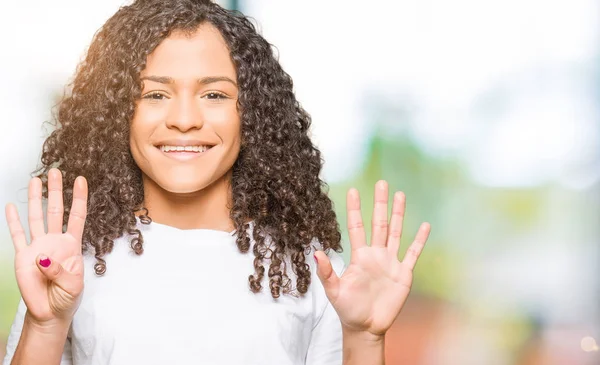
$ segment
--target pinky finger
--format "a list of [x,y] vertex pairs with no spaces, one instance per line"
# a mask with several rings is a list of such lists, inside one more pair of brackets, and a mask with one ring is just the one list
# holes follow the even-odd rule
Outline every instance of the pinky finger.
[[420,255],[429,236],[431,228],[429,223],[422,223],[413,242],[409,247],[402,262],[407,265],[410,270],[413,270]]
[[26,237],[25,232],[21,223],[16,206],[13,204],[7,204],[5,208],[5,214],[9,229],[15,249],[15,251],[19,251],[27,246],[27,241]]

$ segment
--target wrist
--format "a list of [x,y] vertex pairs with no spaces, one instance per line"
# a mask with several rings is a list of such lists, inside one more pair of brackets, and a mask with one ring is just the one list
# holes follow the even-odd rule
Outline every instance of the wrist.
[[383,365],[385,361],[384,349],[385,351],[385,336],[371,333],[367,331],[358,331],[342,326],[343,342],[343,361],[344,365]]
[[67,334],[71,324],[72,320],[71,318],[57,318],[46,320],[41,321],[33,318],[29,312],[26,312],[24,320],[24,326],[30,331],[37,334],[55,336],[60,335]]
[[385,334],[374,334],[368,331],[364,331],[352,329],[342,325],[342,333],[344,339],[351,339],[352,341],[366,343],[364,344],[378,345],[383,344],[385,338]]
[[26,312],[24,320],[22,332],[12,360],[12,364],[59,364],[61,359],[68,334],[71,320],[53,319],[42,321],[37,320],[28,312]]

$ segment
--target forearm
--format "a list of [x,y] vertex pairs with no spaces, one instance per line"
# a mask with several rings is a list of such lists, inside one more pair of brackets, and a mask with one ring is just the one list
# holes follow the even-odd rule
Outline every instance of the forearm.
[[382,365],[385,363],[384,356],[384,336],[376,336],[369,333],[359,333],[343,329],[343,365]]
[[11,363],[11,365],[51,365],[60,364],[63,351],[69,329],[70,323],[65,321],[43,324],[34,323],[29,316],[29,314],[26,314],[20,339]]

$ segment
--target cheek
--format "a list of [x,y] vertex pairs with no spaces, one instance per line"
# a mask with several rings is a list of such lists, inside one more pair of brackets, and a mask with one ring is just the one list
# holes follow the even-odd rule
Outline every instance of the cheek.
[[236,108],[218,108],[206,110],[203,114],[204,121],[210,123],[214,131],[223,142],[224,144],[232,147],[237,145],[239,148],[240,142],[240,134],[241,121]]
[[165,109],[146,105],[139,105],[136,110],[130,127],[131,133],[131,141],[147,141],[153,129],[164,119]]
[[142,124],[144,125],[151,124],[155,124],[160,120],[164,119],[165,115],[168,111],[167,106],[158,104],[156,105],[152,105],[141,100],[138,104],[134,113],[133,121],[138,124]]
[[130,125],[130,150],[137,164],[139,165],[145,161],[144,152],[144,148],[149,140],[157,120],[156,114],[149,111],[145,108],[139,108],[135,113],[135,114]]
[[144,125],[136,116],[131,123],[130,128],[130,146],[131,150],[135,153],[137,149],[141,148],[141,142],[144,138],[142,136],[146,134],[145,130]]

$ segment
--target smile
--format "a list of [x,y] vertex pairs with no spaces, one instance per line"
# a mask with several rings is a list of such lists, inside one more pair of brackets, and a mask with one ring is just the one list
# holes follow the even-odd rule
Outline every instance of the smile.
[[212,147],[212,146],[203,145],[193,146],[176,146],[162,145],[157,147],[164,152],[194,152],[201,153],[206,151]]
[[188,161],[205,155],[213,146],[207,145],[182,146],[170,145],[161,145],[156,147],[167,157],[180,161]]

